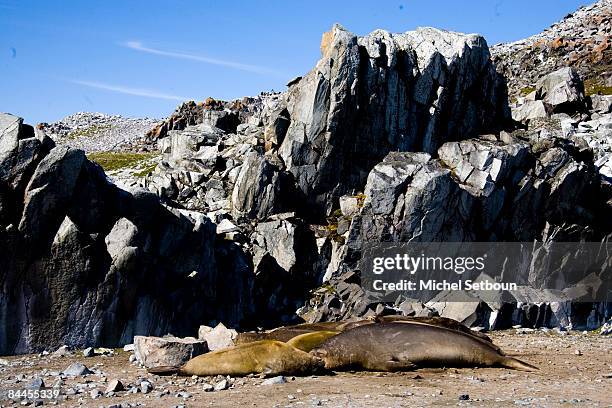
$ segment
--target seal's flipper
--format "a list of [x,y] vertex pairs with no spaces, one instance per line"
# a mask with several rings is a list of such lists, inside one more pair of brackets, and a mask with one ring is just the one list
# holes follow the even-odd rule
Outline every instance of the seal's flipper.
[[522,371],[532,372],[540,370],[535,366],[515,358],[511,357],[506,357],[502,362],[502,366],[504,367]]
[[408,360],[400,359],[394,356],[387,356],[387,358],[383,358],[379,360],[373,361],[369,361],[366,367],[368,370],[375,371],[393,372],[400,371],[409,371],[418,368],[415,364]]
[[409,371],[418,368],[415,364],[410,361],[406,360],[401,360],[396,358],[392,358],[392,359],[386,362],[386,371],[392,372],[399,371]]
[[172,366],[157,366],[159,367],[154,367],[147,369],[148,373],[161,376],[168,375],[178,374],[180,370],[180,367]]

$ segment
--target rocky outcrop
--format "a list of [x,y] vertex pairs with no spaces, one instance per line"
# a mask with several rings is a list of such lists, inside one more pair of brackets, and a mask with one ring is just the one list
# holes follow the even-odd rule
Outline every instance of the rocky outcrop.
[[[400,312],[401,299],[394,305],[387,305],[376,299],[369,299],[360,286],[359,263],[366,245],[394,242],[422,242],[573,241],[607,241],[612,231],[612,225],[606,216],[610,211],[610,190],[605,187],[592,158],[572,142],[562,137],[560,128],[554,136],[546,130],[527,134],[521,131],[444,144],[439,148],[437,160],[424,153],[391,153],[370,172],[366,186],[364,205],[350,220],[350,227],[341,237],[344,243],[338,251],[341,260],[329,279],[334,291],[323,291],[320,297],[315,296],[300,312],[306,319],[314,321]],[[547,303],[535,312],[521,305],[529,304],[528,297],[518,296],[514,302],[507,298],[503,303],[491,304],[467,298],[465,305],[455,299],[450,302],[440,299],[427,305],[432,313],[459,319],[469,324],[495,328],[509,327],[514,324],[561,325],[594,329],[603,323],[611,310],[604,304],[579,305],[568,302],[562,305]],[[416,305],[410,304],[410,314]]]
[[537,83],[534,91],[525,97],[518,98],[517,102],[512,107],[512,118],[516,121],[528,126],[531,121],[537,122],[550,117],[556,114],[581,114],[587,112],[588,103],[590,98],[585,97],[583,81],[574,69],[570,68],[563,68],[546,75],[541,78]]
[[401,34],[393,34],[380,30],[360,38],[337,25],[331,30],[324,35],[321,47],[322,57],[314,69],[289,88],[286,99],[290,124],[278,151],[287,168],[295,177],[298,187],[315,207],[330,210],[342,194],[363,188],[368,171],[390,151],[423,151],[434,153],[441,144],[450,139],[463,139],[502,125],[508,116],[504,84],[491,63],[485,39],[476,35],[464,35],[427,28]]
[[[193,333],[202,322],[224,314],[225,321],[239,321],[244,313],[249,313],[248,294],[238,293],[242,300],[217,303],[217,289],[228,279],[233,279],[232,270],[218,280],[215,252],[215,225],[202,214],[166,208],[155,194],[143,191],[124,191],[109,183],[101,169],[86,159],[82,151],[54,145],[48,138],[37,139],[31,128],[22,124],[20,119],[2,114],[0,136],[2,149],[0,255],[3,266],[1,272],[0,318],[3,329],[0,338],[0,352],[5,354],[53,348],[63,344],[80,346],[101,344],[111,346],[129,343],[135,334],[158,335],[171,332],[181,335]],[[225,301],[233,296],[223,293]],[[17,178],[14,169],[22,170]]]
[[543,32],[522,40],[511,43],[497,44],[491,47],[491,52],[498,70],[508,79],[509,93],[513,99],[530,93],[538,80],[545,75],[564,67],[572,67],[587,83],[586,90],[589,95],[610,89],[612,85],[612,72],[610,68],[612,60],[612,6],[609,0],[600,0],[590,5],[582,7],[575,12],[569,14]]
[[178,106],[174,112],[166,119],[148,131],[145,137],[150,141],[154,141],[168,136],[169,132],[173,130],[182,130],[189,126],[197,125],[203,123],[230,133],[235,133],[238,125],[246,122],[253,116],[259,116],[266,107],[268,103],[265,99],[270,99],[274,100],[277,96],[276,94],[266,95],[262,94],[260,97],[252,98],[246,97],[240,100],[228,101],[216,100],[209,97],[204,102],[187,101]]
[[126,118],[119,115],[108,115],[100,113],[84,112],[79,112],[52,123],[39,123],[36,127],[54,140],[58,145],[65,145],[83,150],[88,153],[102,151],[147,151],[154,150],[155,146],[149,143],[145,143],[144,136],[152,127],[157,125],[160,120],[149,118]]

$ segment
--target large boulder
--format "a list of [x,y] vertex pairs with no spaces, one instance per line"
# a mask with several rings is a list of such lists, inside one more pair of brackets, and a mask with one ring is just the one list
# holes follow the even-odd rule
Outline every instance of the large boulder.
[[537,99],[541,99],[545,103],[550,106],[555,113],[562,112],[573,113],[584,109],[585,105],[585,96],[583,83],[577,72],[573,68],[567,67],[553,72],[541,78],[536,84]]
[[159,366],[172,366],[177,367],[182,365],[192,358],[208,352],[207,341],[193,338],[179,338],[171,336],[161,337],[134,336],[134,352],[137,360],[147,368]]
[[229,329],[222,323],[220,323],[213,328],[208,326],[200,326],[198,333],[198,338],[205,341],[210,351],[218,350],[230,347],[235,345],[235,340],[239,333],[233,329]]
[[252,152],[247,155],[236,180],[232,194],[232,213],[235,219],[243,217],[254,219],[264,219],[272,214],[282,212],[284,203],[282,198],[283,176],[277,166],[271,163],[268,159],[258,152]]
[[290,87],[287,96],[287,109],[291,122],[279,150],[288,170],[294,174],[298,186],[315,209],[331,210],[337,198],[356,189],[363,189],[368,172],[392,150],[433,152],[449,138],[462,139],[502,125],[509,116],[504,84],[491,63],[486,42],[482,37],[424,28],[402,34],[394,34],[378,30],[364,37],[358,37],[337,25],[324,35],[321,46],[322,57],[314,69]]
[[518,122],[528,123],[530,121],[540,119],[546,119],[549,115],[549,109],[545,103],[539,99],[534,101],[527,101],[523,104],[517,107],[512,108],[512,119]]

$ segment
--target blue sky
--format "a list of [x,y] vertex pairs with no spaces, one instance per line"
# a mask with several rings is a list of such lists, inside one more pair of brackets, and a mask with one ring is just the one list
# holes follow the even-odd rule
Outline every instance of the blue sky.
[[30,123],[57,120],[75,111],[93,111],[132,116],[166,117],[184,98],[200,100],[209,97],[231,99],[272,89],[284,90],[286,81],[311,69],[318,59],[321,34],[337,22],[361,36],[377,28],[398,32],[408,31],[418,26],[432,26],[456,31],[482,33],[490,44],[520,39],[538,32],[589,1],[563,0],[450,0],[428,1],[414,0],[380,1],[371,0],[309,1],[272,0],[268,1],[159,1],[155,0],[141,1],[54,1],[0,0],[0,111],[13,113],[23,117]]

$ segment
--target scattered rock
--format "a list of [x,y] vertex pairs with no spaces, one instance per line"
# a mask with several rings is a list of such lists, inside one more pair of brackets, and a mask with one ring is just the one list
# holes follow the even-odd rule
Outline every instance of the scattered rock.
[[284,376],[278,376],[270,378],[269,378],[263,381],[261,385],[272,385],[283,384],[287,382]]
[[192,394],[188,392],[184,391],[183,391],[176,393],[176,397],[179,398],[188,399],[192,397]]
[[220,391],[225,390],[229,388],[229,382],[225,379],[215,384],[214,389],[216,391]]
[[153,385],[148,381],[141,381],[140,386],[140,391],[144,394],[148,394],[153,389]]
[[546,118],[550,115],[547,108],[543,101],[539,100],[534,101],[528,101],[522,105],[516,108],[512,108],[512,117],[514,121],[520,122],[527,123],[532,120]]
[[213,351],[229,347],[234,345],[234,341],[237,336],[237,331],[233,329],[228,329],[223,323],[219,323],[214,329],[207,326],[200,326],[198,333],[199,339],[205,341],[210,351]]
[[83,376],[93,374],[93,372],[89,370],[86,366],[81,363],[76,362],[72,364],[62,372],[63,375],[70,376]]
[[92,399],[96,399],[102,396],[103,395],[101,391],[97,389],[95,389],[90,391],[90,396]]
[[105,393],[115,392],[122,391],[124,390],[124,386],[122,382],[118,379],[114,379],[109,382],[106,388]]
[[135,354],[138,361],[146,367],[165,366],[180,366],[190,359],[201,354],[206,353],[208,349],[206,341],[193,338],[161,337],[134,336]]
[[45,387],[45,384],[42,378],[38,377],[36,377],[25,387],[29,389],[33,389],[37,390]]

